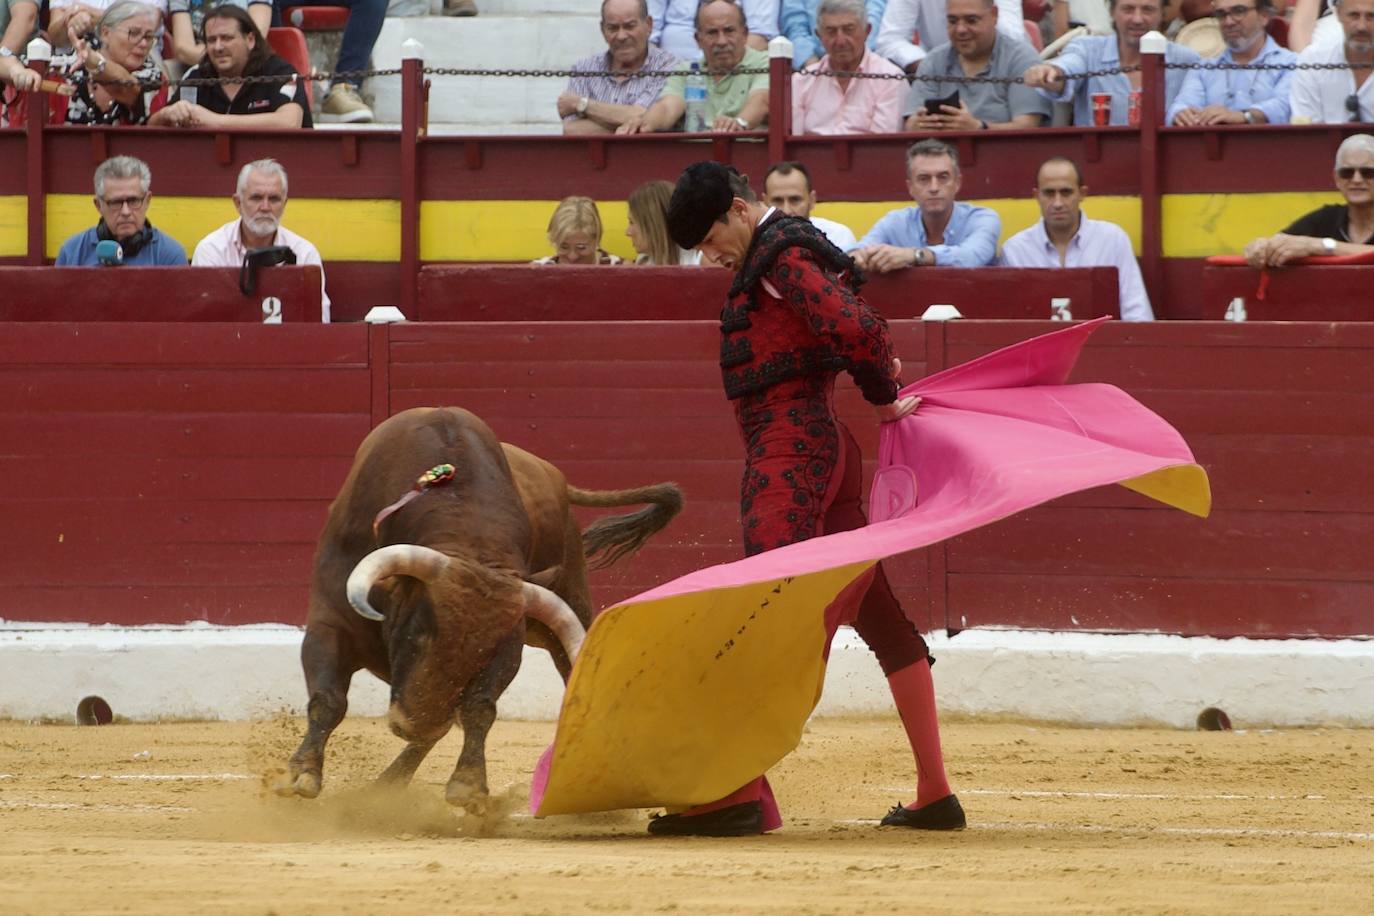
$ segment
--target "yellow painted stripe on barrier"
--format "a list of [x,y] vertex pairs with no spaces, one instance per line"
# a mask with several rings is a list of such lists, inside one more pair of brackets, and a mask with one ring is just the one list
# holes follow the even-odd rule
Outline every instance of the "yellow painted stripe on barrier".
[[1219,254],[1239,254],[1250,240],[1278,232],[1301,216],[1323,205],[1343,202],[1338,193],[1332,192],[1286,192],[1243,194],[1194,194],[1166,195],[1162,201],[1163,253],[1165,258],[1196,258]]
[[20,195],[0,196],[0,257],[24,257],[27,253],[27,197]]
[[[300,198],[289,201],[284,222],[293,231],[311,241],[318,248],[324,261],[397,261],[400,254],[400,201],[371,199],[341,200]],[[155,192],[147,213],[154,225],[180,242],[190,256],[199,240],[237,215],[229,197],[158,197]],[[55,258],[65,239],[94,225],[99,216],[90,195],[54,194],[46,197],[47,224],[45,245],[47,258]]]
[[[425,261],[512,261],[531,260],[553,253],[546,236],[548,220],[559,202],[526,200],[475,200],[467,201],[422,201],[420,255]],[[818,204],[814,214],[846,224],[861,237],[888,211],[912,205],[910,201],[836,202]],[[1127,231],[1138,254],[1140,241],[1140,210],[1138,197],[1089,197],[1084,209],[1093,217],[1117,223]],[[603,225],[602,248],[631,262],[635,254],[624,233],[629,213],[624,201],[597,202]],[[997,210],[1003,221],[1002,241],[1040,219],[1037,204],[1028,198],[970,201]]]

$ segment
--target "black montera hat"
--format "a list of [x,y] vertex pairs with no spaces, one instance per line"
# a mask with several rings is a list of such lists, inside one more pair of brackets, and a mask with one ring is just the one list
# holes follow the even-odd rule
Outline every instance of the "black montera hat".
[[733,169],[714,161],[701,161],[688,166],[678,180],[667,209],[667,224],[670,235],[678,246],[684,249],[695,248],[705,238],[713,224],[729,211],[734,195],[731,189],[730,179]]

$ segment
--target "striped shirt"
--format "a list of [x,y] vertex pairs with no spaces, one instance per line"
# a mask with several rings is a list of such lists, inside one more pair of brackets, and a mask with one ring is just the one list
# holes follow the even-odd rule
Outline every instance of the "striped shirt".
[[[647,110],[659,96],[666,80],[664,76],[642,77],[628,76],[621,78],[602,76],[587,76],[577,75],[570,78],[566,92],[605,103],[641,106]],[[643,69],[650,71],[668,71],[680,63],[676,56],[649,44]],[[609,51],[576,61],[572,71],[594,73],[613,69]],[[575,120],[584,116],[573,113],[562,119],[566,121]]]

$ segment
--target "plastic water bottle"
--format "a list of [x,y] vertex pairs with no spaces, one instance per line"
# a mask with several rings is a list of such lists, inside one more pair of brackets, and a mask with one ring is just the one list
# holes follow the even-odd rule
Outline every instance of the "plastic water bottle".
[[693,62],[690,66],[690,71],[685,79],[684,98],[686,106],[685,121],[685,131],[693,133],[707,131],[706,110],[707,85],[705,75],[701,72],[699,63]]

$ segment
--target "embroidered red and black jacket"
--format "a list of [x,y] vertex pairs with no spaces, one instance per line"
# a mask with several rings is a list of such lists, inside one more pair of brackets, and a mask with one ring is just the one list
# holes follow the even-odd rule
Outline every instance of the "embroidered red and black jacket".
[[854,261],[834,246],[807,220],[778,213],[770,217],[758,228],[721,313],[721,365],[726,396],[733,401],[797,377],[848,371],[866,400],[877,405],[893,402],[899,386],[892,374],[892,346],[885,319],[857,294],[863,278]]

